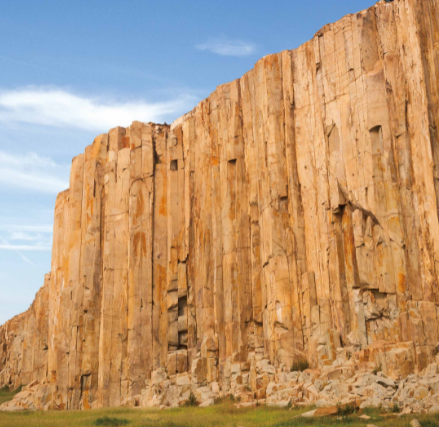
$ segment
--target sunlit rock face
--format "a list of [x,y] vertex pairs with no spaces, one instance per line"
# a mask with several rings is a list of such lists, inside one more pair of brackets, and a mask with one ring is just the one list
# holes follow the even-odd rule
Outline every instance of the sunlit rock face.
[[190,112],[169,126],[134,122],[129,128],[116,128],[99,137],[73,160],[69,187],[56,200],[51,271],[30,309],[0,327],[0,386],[27,384],[36,380],[47,388],[40,407],[69,409],[120,405],[150,387],[155,378],[190,378],[184,385],[195,389],[213,384],[225,392],[243,384],[255,394],[268,386],[257,377],[256,365],[267,358],[273,368],[288,371],[295,361],[307,358],[310,366],[322,369],[333,364],[344,347],[361,362],[379,364],[386,373],[403,376],[423,368],[435,357],[438,343],[439,281],[439,0],[398,0],[391,3],[380,2],[369,9],[324,27],[308,42],[297,49],[263,57],[244,77],[223,85]]

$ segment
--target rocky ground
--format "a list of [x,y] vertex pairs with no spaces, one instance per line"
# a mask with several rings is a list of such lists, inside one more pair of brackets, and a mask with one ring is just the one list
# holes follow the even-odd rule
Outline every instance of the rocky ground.
[[[202,407],[210,406],[226,397],[231,397],[236,407],[241,408],[263,405],[278,407],[298,407],[315,405],[316,409],[308,413],[309,416],[331,415],[339,413],[341,409],[358,408],[378,408],[402,414],[439,412],[439,356],[419,374],[410,374],[405,379],[392,377],[383,373],[370,362],[357,362],[355,358],[316,369],[289,372],[283,367],[275,368],[266,358],[252,364],[246,363],[237,363],[229,365],[229,383],[222,386],[215,382],[208,384],[198,381],[201,374],[200,367],[195,360],[190,373],[169,376],[165,370],[156,370],[140,394],[124,401],[122,406],[133,407],[158,407],[162,409],[180,407],[191,401]],[[10,401],[0,406],[0,410],[10,411],[61,409],[62,402],[58,400],[56,386],[46,383],[33,382],[27,386]]]

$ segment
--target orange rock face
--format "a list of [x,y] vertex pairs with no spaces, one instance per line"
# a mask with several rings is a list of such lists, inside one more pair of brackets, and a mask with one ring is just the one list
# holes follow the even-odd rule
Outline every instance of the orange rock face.
[[44,285],[37,293],[34,301],[28,311],[15,317],[2,326],[0,326],[0,388],[7,385],[14,389],[18,388],[21,385],[28,384],[36,380],[46,377],[47,373],[47,353],[49,344],[48,339],[49,339],[48,330],[50,273],[44,277]]
[[297,359],[307,358],[311,366],[320,367],[333,363],[338,348],[349,347],[367,362],[375,360],[394,373],[403,363],[405,374],[425,367],[436,353],[438,343],[439,281],[439,0],[397,0],[392,3],[379,2],[374,7],[324,27],[312,40],[295,50],[267,56],[240,79],[221,86],[193,110],[169,126],[135,122],[128,128],[116,128],[96,138],[83,154],[73,159],[69,189],[58,196],[55,208],[52,267],[30,310],[0,327],[0,385],[16,386],[38,380],[56,386],[56,408],[83,408],[120,405],[127,398],[139,395],[156,371],[164,368],[169,376],[189,371],[193,385],[219,384],[225,391],[231,384],[235,363],[251,376],[255,361],[269,359],[273,366],[290,368]]

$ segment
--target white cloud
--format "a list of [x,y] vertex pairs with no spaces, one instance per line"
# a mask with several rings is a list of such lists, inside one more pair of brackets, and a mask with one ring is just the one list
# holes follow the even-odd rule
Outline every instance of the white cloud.
[[30,233],[22,231],[11,231],[10,234],[10,240],[15,241],[36,241],[41,239],[43,235],[40,233]]
[[[17,252],[27,263],[33,263],[18,251],[50,251],[52,242],[52,228],[48,231],[43,233],[39,232],[29,232],[19,231],[20,226],[4,226],[0,231],[0,250],[12,250]],[[12,240],[18,243],[10,243],[10,240]],[[25,225],[22,229],[28,228]]]
[[[53,226],[49,224],[45,225],[26,225],[0,224],[0,231],[3,230],[9,231],[12,233],[26,231],[30,232],[43,233],[52,233],[53,229]],[[4,217],[0,217],[0,222],[5,223],[7,221]],[[53,211],[51,209],[50,214],[52,215]]]
[[37,192],[55,194],[68,188],[69,184],[67,179],[70,169],[68,165],[59,165],[49,158],[42,157],[34,153],[28,153],[23,156],[21,156],[0,151],[0,185],[31,190]]
[[62,89],[49,87],[0,91],[0,121],[7,123],[28,123],[49,126],[77,128],[102,132],[106,131],[115,126],[127,126],[135,120],[146,122],[161,122],[166,115],[173,114],[178,115],[183,114],[193,107],[197,99],[191,95],[181,95],[167,102],[149,103],[143,101],[133,102],[122,102],[110,99],[81,96]]
[[51,247],[50,246],[30,245],[18,245],[4,244],[0,244],[0,250],[5,250],[26,251],[50,251]]
[[256,52],[257,48],[255,44],[241,40],[235,39],[236,40],[229,39],[225,37],[220,37],[218,38],[213,38],[209,39],[206,43],[196,45],[195,48],[199,50],[206,50],[219,55],[226,56],[235,56],[237,57],[250,55]]

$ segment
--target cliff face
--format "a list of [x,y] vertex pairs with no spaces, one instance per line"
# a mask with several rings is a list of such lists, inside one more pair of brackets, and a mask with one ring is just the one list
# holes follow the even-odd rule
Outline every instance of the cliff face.
[[0,326],[0,388],[7,385],[15,389],[22,385],[28,384],[35,380],[39,380],[46,377],[47,373],[47,353],[49,342],[48,327],[50,274],[46,274],[43,286],[37,293],[34,301],[28,311],[15,317],[2,326]]
[[0,385],[44,381],[52,386],[54,406],[64,408],[120,405],[127,397],[139,395],[157,370],[166,369],[169,376],[190,371],[192,386],[218,382],[225,391],[233,387],[233,365],[250,373],[249,388],[258,388],[252,374],[256,361],[266,358],[276,367],[290,368],[295,361],[306,356],[313,367],[331,365],[340,346],[358,352],[360,360],[379,361],[385,370],[404,374],[423,367],[437,354],[439,305],[439,136],[439,4],[437,0],[401,0],[380,4],[325,27],[300,48],[264,57],[242,78],[221,86],[189,113],[168,126],[135,122],[128,128],[116,128],[99,138],[72,162],[70,188],[57,196],[51,273],[29,311],[0,326]]

